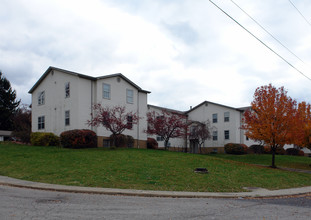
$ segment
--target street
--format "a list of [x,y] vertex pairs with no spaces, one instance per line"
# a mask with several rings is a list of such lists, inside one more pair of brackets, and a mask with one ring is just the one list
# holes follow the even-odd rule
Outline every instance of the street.
[[143,197],[119,196],[113,196],[93,194],[73,193],[69,193],[28,189],[5,186],[0,186],[0,219],[101,219],[262,219],[311,219],[311,196],[300,197],[296,198],[270,199],[245,199],[241,198],[233,199],[203,199]]

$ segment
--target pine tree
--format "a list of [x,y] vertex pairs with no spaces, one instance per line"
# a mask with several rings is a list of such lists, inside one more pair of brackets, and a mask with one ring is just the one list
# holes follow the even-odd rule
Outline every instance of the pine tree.
[[13,117],[20,103],[21,102],[16,100],[16,91],[11,88],[11,85],[9,81],[3,76],[2,77],[2,73],[0,70],[0,130],[12,130],[13,128]]

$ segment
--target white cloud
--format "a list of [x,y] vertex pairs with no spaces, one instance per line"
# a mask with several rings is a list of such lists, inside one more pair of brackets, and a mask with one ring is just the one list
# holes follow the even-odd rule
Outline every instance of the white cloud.
[[[0,10],[0,68],[11,82],[23,102],[30,103],[30,96],[26,93],[50,65],[95,76],[121,72],[141,87],[152,92],[149,96],[149,103],[185,110],[206,100],[236,107],[248,105],[251,101],[256,87],[271,83],[277,86],[284,86],[294,98],[311,102],[309,90],[311,82],[270,51],[231,20],[208,1],[201,0],[159,1],[92,0],[88,1],[79,0],[75,1],[3,0]],[[292,64],[311,77],[311,31],[311,26],[307,24],[288,2],[279,0],[275,1],[267,0],[258,1],[234,0],[239,5],[305,62],[301,62],[261,29],[230,1],[215,0],[216,3]],[[295,2],[299,8],[306,16],[311,9],[311,4],[306,0]]]

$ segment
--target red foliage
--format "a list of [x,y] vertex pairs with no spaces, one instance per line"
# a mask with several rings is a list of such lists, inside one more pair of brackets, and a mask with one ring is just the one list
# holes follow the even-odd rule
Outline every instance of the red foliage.
[[130,111],[132,112],[126,112],[126,110],[125,106],[116,106],[110,107],[108,106],[104,107],[100,104],[95,104],[93,107],[94,114],[91,114],[92,118],[91,120],[88,120],[87,124],[90,126],[96,126],[94,127],[102,126],[106,128],[108,130],[115,136],[120,134],[126,129],[132,129],[133,124],[137,124],[139,119],[137,113]]
[[96,133],[90,130],[82,129],[84,130],[74,129],[76,130],[72,130],[66,131],[61,133],[60,136],[61,145],[66,148],[90,148],[97,147],[97,138]]
[[158,149],[158,142],[153,138],[147,138],[147,148],[150,149]]
[[166,150],[168,147],[168,142],[170,138],[173,138],[182,137],[186,136],[187,126],[186,116],[182,114],[170,112],[166,110],[162,110],[161,113],[155,112],[156,111],[148,112],[147,115],[147,119],[148,125],[147,134],[152,135],[156,135],[161,136],[164,140]]

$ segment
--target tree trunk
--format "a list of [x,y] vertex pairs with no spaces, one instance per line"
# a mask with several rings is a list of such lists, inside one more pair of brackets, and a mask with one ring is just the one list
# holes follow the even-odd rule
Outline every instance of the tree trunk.
[[271,168],[277,168],[275,164],[275,157],[276,151],[276,147],[271,147],[272,153],[272,163]]
[[168,140],[165,140],[164,143],[165,150],[168,150]]

